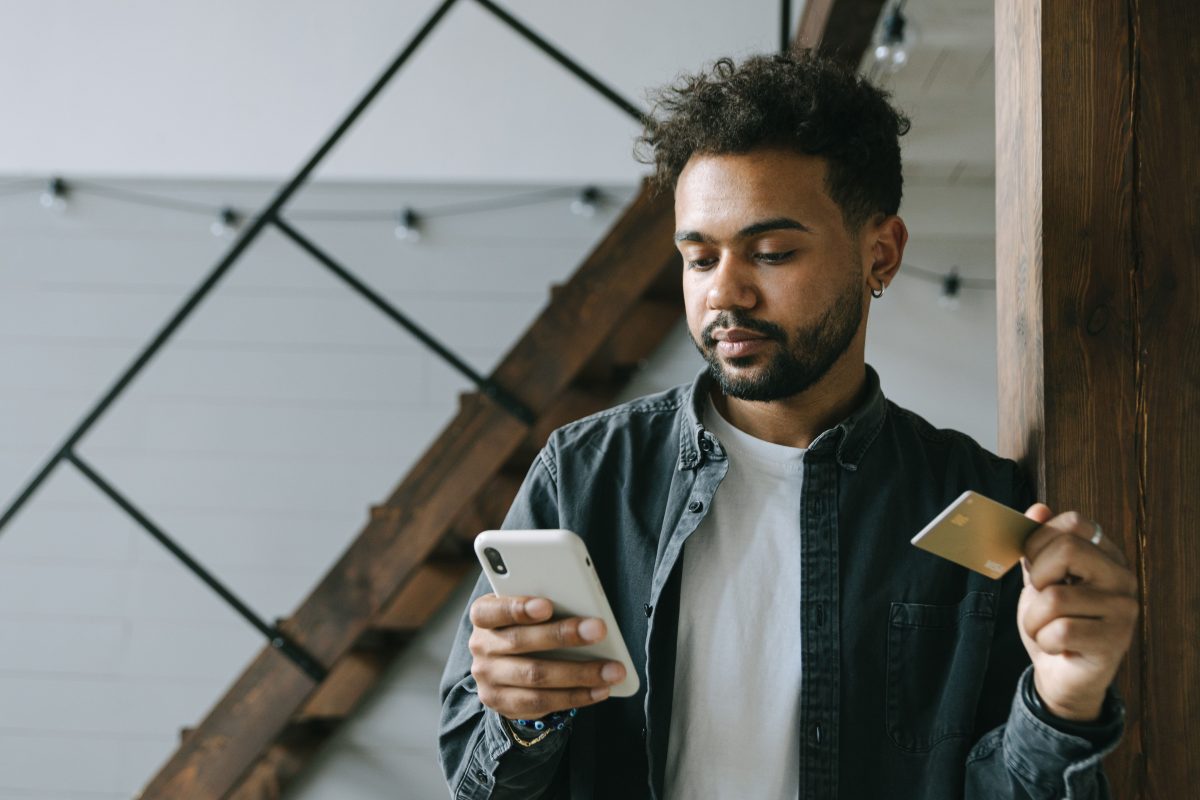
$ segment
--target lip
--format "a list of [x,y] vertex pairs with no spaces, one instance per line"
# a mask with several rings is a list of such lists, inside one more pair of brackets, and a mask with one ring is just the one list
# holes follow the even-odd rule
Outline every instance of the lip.
[[733,358],[751,355],[765,348],[770,340],[767,336],[744,329],[732,328],[730,329],[720,329],[713,334],[713,338],[717,341],[716,349],[721,355]]
[[746,329],[734,328],[720,329],[713,334],[713,338],[719,342],[726,343],[738,343],[748,341],[762,340],[768,338],[765,336]]

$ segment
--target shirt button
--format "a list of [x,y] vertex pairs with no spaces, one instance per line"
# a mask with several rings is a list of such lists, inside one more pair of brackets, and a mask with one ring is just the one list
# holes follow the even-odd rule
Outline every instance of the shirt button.
[[645,604],[643,606],[646,617],[651,617],[653,610],[653,606],[649,604]]
[[823,627],[825,620],[823,605],[818,603],[815,608],[816,620],[817,627]]
[[693,513],[699,513],[704,507],[702,502],[697,500],[692,500],[688,506],[688,510]]
[[481,769],[477,769],[474,774],[477,780],[482,783],[487,783],[489,775],[485,770]]
[[646,732],[646,728],[642,726],[641,731],[641,736],[643,740],[643,742],[646,738],[647,733]]
[[707,438],[701,438],[699,445],[701,451],[707,453],[713,451],[713,445],[711,441]]
[[822,744],[822,731],[820,723],[816,723],[813,727],[813,736],[815,744],[820,745]]

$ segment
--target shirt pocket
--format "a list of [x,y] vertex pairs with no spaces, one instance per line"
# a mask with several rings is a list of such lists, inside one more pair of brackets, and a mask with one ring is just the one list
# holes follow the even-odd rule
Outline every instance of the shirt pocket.
[[886,725],[889,738],[901,749],[910,752],[926,752],[943,740],[970,737],[989,658],[995,619],[996,595],[985,592],[971,592],[957,605],[935,605],[893,602],[890,608],[887,651]]

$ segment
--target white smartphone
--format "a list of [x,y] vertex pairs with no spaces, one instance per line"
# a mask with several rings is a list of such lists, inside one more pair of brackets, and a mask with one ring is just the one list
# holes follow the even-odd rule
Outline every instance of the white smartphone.
[[992,578],[998,579],[1021,559],[1025,539],[1041,525],[1017,511],[994,501],[969,489],[955,500],[910,541],[914,545]]
[[622,635],[583,541],[573,531],[561,530],[495,530],[482,532],[475,540],[474,549],[495,594],[499,596],[534,596],[549,599],[554,607],[553,618],[592,617],[604,620],[607,632],[605,638],[596,644],[548,651],[539,655],[568,660],[614,660],[623,664],[627,675],[622,682],[611,687],[611,697],[629,697],[639,690],[640,682]]

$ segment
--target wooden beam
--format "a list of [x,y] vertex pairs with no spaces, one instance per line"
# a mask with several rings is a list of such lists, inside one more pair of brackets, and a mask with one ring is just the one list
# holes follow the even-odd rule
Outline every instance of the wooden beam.
[[878,20],[886,0],[806,0],[793,44],[793,49],[812,49],[819,53],[857,69],[868,49]]
[[[440,437],[383,504],[377,507],[356,540],[284,626],[285,631],[327,666],[336,663],[361,638],[388,600],[420,569],[468,500],[478,494],[505,465],[530,431],[492,402],[472,395]],[[658,269],[672,254],[673,216],[670,199],[644,188],[614,227],[581,266],[556,302],[546,308],[497,368],[493,378],[540,415],[550,407],[580,369],[607,341],[624,315],[658,279]],[[235,787],[283,733],[313,692],[314,684],[275,651],[266,649],[144,789],[142,798],[219,800]]]
[[1135,14],[1131,40],[1136,61],[1133,118],[1136,153],[1134,191],[1132,299],[1137,335],[1132,352],[1138,356],[1133,397],[1138,496],[1138,551],[1144,584],[1141,679],[1143,765],[1146,797],[1183,797],[1200,787],[1200,600],[1200,416],[1200,157],[1200,110],[1197,105],[1196,76],[1200,74],[1200,7],[1195,3],[1140,2],[1127,5]]
[[[408,629],[433,606],[417,608],[405,600],[404,587],[431,577],[424,566],[448,531],[462,536],[461,526],[493,516],[496,505],[475,500],[491,486],[498,497],[511,488],[507,474],[524,445],[540,446],[548,424],[525,428],[487,400],[473,395],[440,438],[371,518],[354,543],[285,625],[285,631],[333,670],[320,690],[274,651],[265,649],[142,792],[141,798],[274,800],[325,739],[332,723],[350,713],[380,674],[382,661],[351,649],[372,631]],[[594,410],[600,393],[616,394],[625,364],[649,353],[682,312],[680,305],[671,313],[662,301],[678,295],[677,254],[672,246],[673,212],[671,197],[644,188],[619,221],[504,359],[492,377],[539,416],[554,419]],[[803,26],[820,51],[858,65],[884,0],[820,0],[825,11],[817,20],[806,7]],[[586,364],[607,361],[608,373],[601,386],[578,383]]]
[[996,9],[997,133],[997,248],[1001,451],[1026,463],[1042,497],[1055,509],[1076,508],[1102,522],[1140,574],[1142,597],[1141,628],[1118,681],[1129,710],[1125,741],[1106,766],[1116,797],[1186,797],[1200,781],[1200,672],[1200,538],[1190,535],[1200,510],[1200,425],[1188,423],[1200,408],[1200,245],[1200,113],[1189,90],[1200,70],[1200,16],[1195,5],[1083,0],[1067,5],[1036,0],[999,0]]

